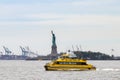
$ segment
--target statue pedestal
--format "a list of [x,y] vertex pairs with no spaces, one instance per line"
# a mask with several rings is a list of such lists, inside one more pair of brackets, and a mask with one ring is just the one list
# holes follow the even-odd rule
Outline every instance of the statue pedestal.
[[49,56],[51,60],[56,59],[58,57],[57,50],[57,46],[55,45],[54,44],[51,48],[51,54],[47,55]]
[[53,48],[51,50],[51,54],[54,55],[58,54],[57,53],[57,47],[58,46],[54,45],[50,48]]

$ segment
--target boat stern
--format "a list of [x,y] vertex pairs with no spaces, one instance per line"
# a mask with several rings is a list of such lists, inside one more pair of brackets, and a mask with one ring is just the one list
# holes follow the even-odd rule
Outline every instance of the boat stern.
[[96,70],[96,67],[94,66],[93,65],[91,69],[93,70]]

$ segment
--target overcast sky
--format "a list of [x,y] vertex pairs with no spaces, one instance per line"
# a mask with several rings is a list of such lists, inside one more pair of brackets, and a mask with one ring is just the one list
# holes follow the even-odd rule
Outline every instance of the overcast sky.
[[[72,50],[72,46],[73,44],[75,50],[77,50],[76,46],[80,47],[81,46],[83,51],[89,51],[102,52],[108,54],[120,55],[120,0],[0,0],[0,51],[4,51],[2,47],[3,45],[7,47],[11,50],[16,54],[21,54],[21,50],[20,50],[19,46],[29,46],[32,51],[37,52],[40,54],[48,55],[51,51],[51,49],[52,39],[51,30],[53,30],[56,36],[58,52],[64,52],[70,49]],[[115,49],[112,52],[111,49]]]

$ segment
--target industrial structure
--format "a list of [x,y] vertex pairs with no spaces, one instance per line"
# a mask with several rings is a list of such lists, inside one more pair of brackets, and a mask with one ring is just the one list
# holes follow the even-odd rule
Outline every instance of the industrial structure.
[[4,52],[0,52],[0,60],[25,60],[29,58],[38,57],[39,55],[31,51],[29,47],[27,46],[28,47],[24,47],[20,46],[20,47],[22,54],[18,55],[14,54],[12,51],[7,48],[8,47],[3,46]]
[[22,56],[33,57],[35,57],[40,56],[36,53],[31,51],[29,47],[27,46],[28,47],[24,47],[20,46],[20,48],[22,52]]

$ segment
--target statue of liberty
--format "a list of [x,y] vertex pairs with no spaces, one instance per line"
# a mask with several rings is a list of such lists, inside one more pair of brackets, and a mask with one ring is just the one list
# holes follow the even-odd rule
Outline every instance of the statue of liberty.
[[54,33],[52,32],[54,31],[51,31],[52,35],[52,46],[56,46],[56,38]]
[[52,58],[51,56],[52,59],[57,57],[58,56],[57,51],[56,38],[54,33],[52,32],[54,31],[51,31],[52,35],[52,45],[51,50],[51,54]]

